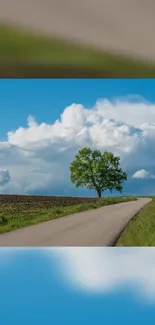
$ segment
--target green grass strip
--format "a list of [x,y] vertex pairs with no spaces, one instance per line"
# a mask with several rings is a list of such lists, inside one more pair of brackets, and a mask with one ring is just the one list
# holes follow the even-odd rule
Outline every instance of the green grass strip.
[[42,37],[15,27],[0,25],[0,77],[51,77],[55,78],[66,77],[72,78],[83,77],[112,77],[116,78],[123,77],[127,78],[130,77],[140,77],[147,78],[155,77],[155,64],[150,63],[123,57],[123,56],[111,54],[84,46],[82,46],[49,37]]
[[1,202],[0,207],[0,233],[4,233],[13,230],[27,226],[37,224],[41,222],[47,221],[55,219],[76,213],[93,209],[108,205],[136,200],[136,198],[132,197],[109,197],[107,198],[102,198],[98,200],[94,203],[81,204],[63,207],[61,205],[58,207],[53,207],[51,209],[48,205],[49,203],[47,202],[47,207],[41,207],[41,203],[38,202],[38,206],[33,207],[33,204],[29,206],[25,207],[24,201],[20,204],[15,202],[13,203],[5,202]]

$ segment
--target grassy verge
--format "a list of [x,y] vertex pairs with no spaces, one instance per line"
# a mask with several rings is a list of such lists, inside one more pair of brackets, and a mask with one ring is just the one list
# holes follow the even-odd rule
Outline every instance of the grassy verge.
[[80,204],[71,206],[63,207],[62,206],[58,207],[54,207],[50,208],[47,202],[47,208],[44,202],[44,208],[41,202],[35,207],[31,204],[26,207],[24,203],[15,203],[1,202],[0,207],[0,233],[4,233],[13,230],[30,225],[33,225],[38,223],[55,219],[75,213],[98,208],[107,205],[124,202],[136,200],[136,198],[130,197],[112,197],[108,198],[102,198],[98,200],[94,203]]
[[56,39],[52,39],[48,37],[44,38],[15,28],[0,25],[0,77],[48,77],[59,78],[98,77],[115,77],[123,77],[127,78],[132,77],[155,77],[155,65],[145,62],[107,53],[87,47],[79,46]]
[[122,234],[118,240],[116,244],[116,246],[155,246],[155,198],[153,198],[153,200],[140,211],[138,215],[133,218],[129,223]]

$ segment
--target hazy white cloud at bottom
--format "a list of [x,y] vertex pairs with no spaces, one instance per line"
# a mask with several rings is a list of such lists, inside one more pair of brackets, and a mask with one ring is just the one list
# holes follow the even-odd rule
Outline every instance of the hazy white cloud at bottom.
[[61,283],[62,282],[72,289],[86,293],[95,294],[101,294],[99,293],[107,294],[119,291],[123,288],[130,289],[136,296],[141,298],[147,302],[155,303],[155,248],[101,248],[97,247],[93,248],[78,247],[66,248],[53,248],[23,249],[9,248],[0,250],[0,267],[7,263],[7,267],[12,267],[12,263],[18,254],[31,253],[35,254],[42,253],[50,260],[49,266],[53,267],[53,261],[57,268]]

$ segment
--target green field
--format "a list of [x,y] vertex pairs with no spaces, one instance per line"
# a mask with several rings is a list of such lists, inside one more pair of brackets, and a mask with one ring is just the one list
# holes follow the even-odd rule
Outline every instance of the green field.
[[24,31],[23,30],[2,25],[0,25],[0,77],[76,77],[122,77],[155,77],[155,65],[145,62],[107,53],[87,47],[79,46],[72,43],[67,43],[61,40],[38,36]]
[[80,198],[78,205],[75,197],[75,204],[70,206],[67,198],[60,198],[55,201],[52,197],[50,198],[36,197],[36,201],[34,197],[31,201],[28,196],[23,199],[15,200],[12,195],[12,200],[6,196],[5,200],[1,199],[0,204],[0,233],[6,232],[30,225],[36,224],[42,222],[47,221],[65,216],[79,212],[98,208],[106,205],[123,202],[132,201],[136,199],[132,197],[113,197],[97,199],[84,203],[80,203]]
[[116,246],[155,246],[155,197],[152,197],[153,200],[142,209],[128,224],[118,240],[116,244]]

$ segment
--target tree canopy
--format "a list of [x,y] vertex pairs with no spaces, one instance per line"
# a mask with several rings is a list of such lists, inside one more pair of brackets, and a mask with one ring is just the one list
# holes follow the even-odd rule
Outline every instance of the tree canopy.
[[77,187],[85,187],[88,189],[95,189],[99,198],[105,190],[109,190],[111,193],[113,189],[114,190],[121,192],[123,188],[123,184],[127,179],[127,175],[120,167],[120,157],[115,156],[113,153],[106,151],[102,154],[100,150],[95,150],[93,151],[89,148],[83,148],[75,155],[75,159],[70,165],[70,177],[73,184]]

